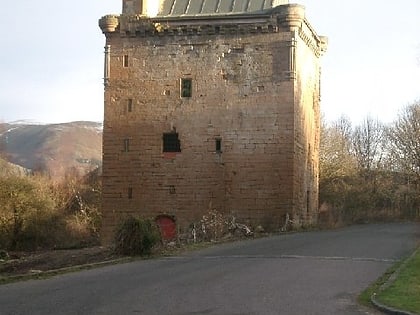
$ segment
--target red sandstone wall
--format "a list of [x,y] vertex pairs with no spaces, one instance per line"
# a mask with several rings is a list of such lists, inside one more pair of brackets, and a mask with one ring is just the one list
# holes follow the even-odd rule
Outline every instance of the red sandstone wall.
[[[109,34],[106,44],[111,45],[110,81],[105,94],[105,110],[103,148],[103,231],[104,239],[109,239],[115,224],[122,215],[129,213],[152,217],[164,213],[176,216],[181,228],[198,221],[210,209],[215,209],[227,215],[234,215],[241,221],[255,225],[261,224],[266,228],[278,228],[283,224],[286,213],[294,214],[306,224],[315,218],[317,203],[317,139],[319,113],[318,104],[314,99],[300,96],[302,89],[295,84],[307,84],[307,79],[299,76],[299,80],[290,80],[290,32],[214,35],[121,37],[119,33]],[[162,134],[176,130],[181,142],[181,152],[170,156],[162,152]],[[193,83],[192,98],[180,98],[180,78],[191,78]],[[215,152],[215,138],[222,140],[222,153]],[[130,139],[129,152],[124,152],[124,139]],[[123,66],[123,55],[128,55],[128,67]],[[128,111],[128,100],[132,98],[132,110]],[[311,84],[307,88],[312,89],[319,86]],[[132,198],[127,195],[131,188]],[[310,191],[310,199],[305,195]],[[312,209],[305,208],[308,203]]]

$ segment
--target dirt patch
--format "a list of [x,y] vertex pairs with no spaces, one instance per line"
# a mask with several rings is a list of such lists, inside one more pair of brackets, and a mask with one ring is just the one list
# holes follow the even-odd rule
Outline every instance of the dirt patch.
[[64,250],[58,250],[35,252],[8,252],[9,258],[6,260],[0,260],[0,277],[5,277],[25,274],[36,273],[68,267],[89,264],[114,260],[120,258],[111,248],[98,246],[96,247],[82,249]]
[[[59,250],[55,250],[31,252],[10,252],[0,251],[0,282],[11,276],[16,276],[36,274],[41,274],[42,272],[51,271],[63,268],[109,262],[125,258],[131,259],[128,257],[116,254],[112,247],[97,246],[83,249]],[[246,238],[242,234],[238,235],[230,235],[217,241],[190,243],[183,243],[181,244],[173,242],[164,245],[156,246],[153,251],[151,257],[171,256],[186,252],[192,251],[215,245],[215,244],[236,241]]]

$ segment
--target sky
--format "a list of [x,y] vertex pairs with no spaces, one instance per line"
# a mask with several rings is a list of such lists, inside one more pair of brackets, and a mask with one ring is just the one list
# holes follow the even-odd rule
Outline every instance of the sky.
[[[0,123],[27,120],[45,123],[57,123],[81,120],[103,121],[103,50],[105,39],[98,26],[98,20],[101,16],[112,13],[121,13],[121,0],[77,0],[67,1],[45,0],[40,1],[20,0],[7,2],[3,7],[3,16],[0,20],[2,35],[0,46]],[[420,99],[420,0],[355,0],[349,1],[327,0],[301,0],[296,2],[305,5],[307,18],[318,34],[328,36],[329,40],[328,52],[322,58],[322,99],[321,110],[327,121],[333,121],[345,115],[356,124],[368,116],[386,123],[394,121],[403,107]]]

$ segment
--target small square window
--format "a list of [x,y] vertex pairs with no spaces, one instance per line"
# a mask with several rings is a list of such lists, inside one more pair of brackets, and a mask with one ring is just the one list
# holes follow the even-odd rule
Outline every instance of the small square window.
[[265,88],[264,86],[257,86],[257,92],[262,92],[266,89]]
[[129,65],[129,57],[128,55],[124,55],[123,58],[123,67],[128,67]]
[[169,193],[171,194],[175,194],[176,192],[175,186],[174,185],[170,185],[169,188]]
[[186,98],[190,98],[192,95],[192,79],[188,78],[185,78],[181,79],[181,97]]
[[163,136],[163,152],[181,152],[181,150],[180,141],[178,137],[178,133],[164,133]]

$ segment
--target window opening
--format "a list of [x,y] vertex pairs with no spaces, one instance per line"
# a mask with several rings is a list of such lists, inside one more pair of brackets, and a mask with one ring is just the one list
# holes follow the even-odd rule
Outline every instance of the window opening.
[[181,152],[180,139],[179,141],[178,133],[164,133],[163,136],[163,152]]
[[132,187],[128,187],[128,199],[132,199],[133,197],[133,188]]
[[307,202],[306,207],[306,212],[308,213],[310,209],[310,190],[307,190],[307,197],[306,204]]
[[125,152],[129,152],[130,146],[130,139],[124,139],[124,146],[123,151]]
[[192,79],[188,78],[185,78],[181,79],[181,97],[186,98],[188,98],[192,96]]
[[215,142],[216,153],[221,153],[222,151],[221,152],[222,144],[222,140],[221,138],[217,138],[216,137]]
[[128,99],[127,107],[127,111],[130,112],[132,112],[133,108],[133,99]]
[[170,185],[169,188],[169,193],[171,194],[175,194],[176,192],[175,186],[174,185]]
[[124,55],[123,58],[123,67],[128,67],[129,65],[129,57],[128,55]]

